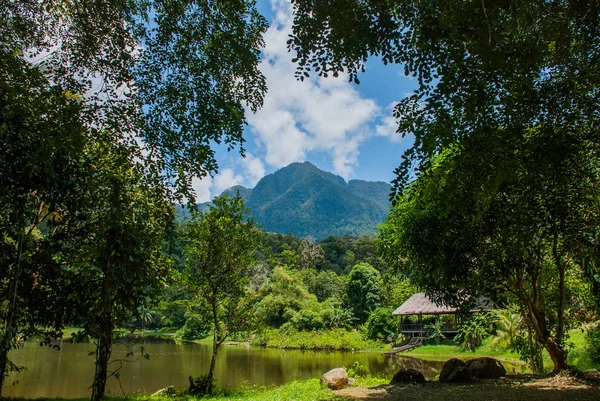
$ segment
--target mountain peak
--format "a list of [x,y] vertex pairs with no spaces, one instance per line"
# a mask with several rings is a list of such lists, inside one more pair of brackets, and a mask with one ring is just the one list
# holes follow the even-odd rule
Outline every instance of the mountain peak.
[[254,219],[267,231],[304,237],[309,236],[319,239],[332,235],[361,235],[375,232],[378,224],[383,222],[389,210],[389,195],[391,188],[388,183],[357,180],[351,180],[347,183],[342,177],[320,169],[310,162],[295,162],[262,178],[254,188],[250,189],[237,185],[222,192],[234,196],[239,192],[244,199]]

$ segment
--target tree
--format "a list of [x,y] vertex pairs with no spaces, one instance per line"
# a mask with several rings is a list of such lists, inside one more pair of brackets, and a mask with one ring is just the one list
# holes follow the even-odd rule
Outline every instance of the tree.
[[[547,279],[559,290],[555,311],[564,310],[564,271],[572,264],[577,265],[598,289],[598,258],[596,234],[587,223],[575,224],[582,216],[583,207],[590,205],[589,188],[597,183],[597,168],[592,157],[584,161],[590,168],[575,164],[581,155],[598,147],[599,64],[594,61],[599,57],[599,3],[475,2],[453,2],[312,1],[294,0],[294,29],[287,45],[297,56],[299,78],[304,80],[313,70],[323,77],[347,72],[351,81],[358,83],[358,76],[370,56],[380,57],[383,62],[403,65],[406,74],[416,77],[419,86],[413,95],[402,100],[394,110],[400,135],[414,135],[414,144],[405,154],[397,172],[394,195],[402,195],[414,174],[427,174],[434,160],[450,149],[464,161],[463,168],[452,171],[465,183],[473,183],[462,188],[470,192],[446,192],[454,206],[443,209],[415,205],[421,194],[415,192],[394,201],[406,203],[399,210],[418,220],[398,228],[403,238],[430,236],[430,245],[436,237],[447,247],[437,246],[436,262],[453,268],[436,271],[432,261],[420,260],[419,266],[428,266],[424,274],[438,273],[426,280],[429,292],[442,291],[442,283],[448,295],[457,291],[457,281],[475,260],[488,259],[485,249],[470,245],[497,244],[496,256],[508,249],[513,256],[503,258],[504,271],[514,271],[515,266],[531,266],[533,298],[526,307],[533,315],[530,321],[543,322],[542,312],[530,306],[540,302],[534,289],[541,285],[537,272],[546,272],[545,263],[553,263],[555,268]],[[565,322],[559,311],[552,354],[556,370],[566,367],[562,335]],[[452,212],[455,223],[463,219],[463,238],[456,240],[455,226],[442,223]],[[514,200],[514,194],[500,191],[518,182],[518,202],[497,203],[506,193],[508,200]],[[519,180],[509,174],[487,174],[477,183],[476,176],[491,169],[508,173],[514,170],[522,172]],[[479,219],[490,203],[496,205],[493,219]],[[551,338],[543,325],[536,328],[536,335],[547,343]],[[554,174],[548,155],[558,156],[559,174]],[[565,180],[571,167],[576,170],[576,180]],[[423,196],[432,197],[437,188],[433,184]],[[545,158],[540,169],[530,164],[539,158]],[[559,209],[563,195],[569,200],[566,209]],[[502,234],[479,236],[481,231],[489,233],[502,229]],[[422,256],[426,246],[412,242]],[[437,183],[447,190],[453,187],[440,179]],[[509,248],[499,247],[499,238],[510,244]],[[403,247],[402,243],[391,241],[387,245]],[[540,243],[544,252],[533,252]],[[518,152],[522,159],[516,161],[513,152]],[[469,290],[479,290],[474,281]],[[409,230],[429,230],[409,234]],[[459,199],[470,198],[460,206]],[[484,140],[490,136],[495,142]],[[524,160],[527,153],[529,165]]]
[[92,400],[97,401],[104,397],[107,378],[117,374],[117,370],[109,371],[109,362],[117,329],[138,313],[138,308],[164,287],[170,272],[170,264],[162,249],[166,231],[173,221],[173,209],[165,195],[164,188],[157,184],[158,179],[146,174],[140,164],[132,163],[132,148],[124,146],[115,146],[110,142],[97,142],[86,150],[90,162],[80,197],[86,201],[76,212],[71,234],[67,239],[73,248],[79,249],[77,258],[68,264],[77,274],[78,294],[86,294],[85,298],[73,297],[79,315],[84,319],[83,332],[96,341],[94,381],[92,387]]
[[80,120],[81,106],[75,97],[52,84],[36,69],[29,66],[19,55],[0,48],[0,172],[0,266],[0,321],[3,325],[0,343],[0,395],[6,375],[16,368],[8,358],[9,351],[16,346],[19,338],[42,334],[45,342],[59,334],[63,324],[66,294],[55,290],[64,286],[60,260],[57,256],[61,250],[55,239],[63,234],[67,222],[64,213],[77,207],[76,201],[69,195],[78,186],[76,178],[81,167],[80,155],[86,136],[86,131]]
[[320,245],[315,242],[314,238],[309,236],[302,240],[301,244],[300,249],[299,267],[303,269],[317,268],[318,270],[323,264],[324,258],[324,254],[323,250]]
[[[600,172],[595,145],[576,133],[565,138],[542,126],[520,140],[501,132],[470,140],[443,153],[432,162],[432,166],[406,192],[392,211],[380,233],[385,259],[419,287],[424,288],[433,299],[456,305],[470,296],[486,296],[501,304],[516,303],[535,334],[537,341],[550,353],[555,371],[566,368],[565,334],[569,325],[566,302],[577,289],[565,278],[572,274],[584,274],[582,261],[595,252],[595,241],[589,239],[598,233],[597,179]],[[489,151],[487,163],[479,163],[483,148]],[[539,154],[540,147],[554,151]]]
[[349,275],[346,290],[349,306],[353,311],[355,316],[362,325],[367,319],[369,314],[378,307],[381,300],[381,276],[379,272],[367,263],[359,263],[353,267]]
[[0,17],[4,22],[0,28],[0,43],[7,54],[16,53],[65,91],[85,96],[82,112],[84,124],[94,131],[110,132],[114,142],[125,142],[145,149],[144,158],[154,171],[160,172],[165,186],[171,189],[170,195],[180,199],[194,199],[190,181],[194,176],[204,177],[218,169],[211,144],[224,142],[232,149],[238,146],[243,153],[243,128],[245,121],[245,106],[254,111],[260,108],[266,90],[265,79],[259,70],[260,50],[264,43],[262,36],[268,27],[266,20],[259,14],[253,0],[196,2],[191,0],[175,2],[159,0],[145,1],[122,1],[114,0],[58,3],[50,1],[2,2]]
[[[13,241],[38,217],[43,221],[57,206],[45,195],[70,194],[64,183],[77,183],[80,177],[57,174],[58,169],[83,160],[93,166],[83,149],[106,148],[117,164],[112,166],[136,177],[142,184],[123,181],[96,165],[99,189],[88,187],[75,193],[99,197],[86,206],[94,218],[107,211],[107,204],[113,205],[106,228],[96,224],[87,237],[80,232],[76,234],[84,244],[91,236],[100,239],[102,247],[90,247],[81,271],[89,284],[106,273],[106,288],[118,291],[128,285],[142,285],[131,289],[131,297],[125,301],[124,311],[137,303],[146,283],[139,269],[143,260],[149,262],[155,258],[154,247],[159,230],[154,225],[147,233],[134,231],[144,224],[129,218],[141,212],[135,208],[147,201],[158,206],[158,198],[193,202],[192,177],[204,177],[218,170],[211,144],[225,142],[232,149],[239,146],[242,153],[245,106],[254,112],[260,107],[266,89],[264,77],[257,68],[267,22],[256,10],[254,1],[223,2],[215,0],[201,3],[193,1],[100,1],[62,2],[26,0],[1,2],[0,49],[2,84],[20,83],[2,95],[0,130],[9,132],[19,146],[7,147],[10,152],[23,148],[24,153],[15,152],[2,161],[2,177],[14,181],[7,184],[27,187],[28,179],[34,184],[17,195],[29,201],[13,203],[13,195],[3,191],[0,205],[11,204],[11,216],[25,216],[28,225],[2,218],[18,235],[5,236]],[[100,304],[107,326],[90,323],[90,330],[101,336],[92,398],[102,398],[112,340],[111,311],[114,294],[105,293],[81,307],[92,308],[78,313],[99,312]],[[9,310],[2,317],[6,327],[0,358],[2,364],[16,334],[16,302],[11,301]],[[22,273],[21,256],[9,262],[3,282],[16,288],[25,281],[13,279]],[[13,175],[9,164],[15,159],[27,168],[21,174]],[[12,118],[20,108],[29,118],[24,125]],[[63,293],[64,286],[45,287],[53,297]],[[61,241],[73,250],[79,249],[72,239]],[[87,133],[81,143],[73,134],[79,130]],[[132,268],[130,282],[127,274],[111,276],[111,272],[122,272]],[[130,228],[138,237],[128,237],[123,228]],[[139,196],[140,204],[121,204]],[[76,212],[69,212],[74,220],[85,223]],[[163,218],[153,215],[152,225]],[[25,134],[26,141],[19,143],[19,135]],[[20,96],[19,91],[40,98]],[[113,262],[112,251],[121,252]],[[124,243],[107,243],[110,238]],[[61,166],[53,162],[63,157]],[[111,194],[101,191],[112,187]],[[4,362],[0,374],[9,365]],[[6,249],[16,249],[9,242]],[[37,206],[50,205],[48,210]]]
[[214,199],[209,212],[190,222],[186,227],[184,251],[185,261],[185,281],[192,291],[207,301],[213,326],[213,352],[204,391],[208,394],[212,394],[214,372],[218,348],[233,331],[246,329],[250,321],[250,304],[245,296],[249,275],[254,262],[257,245],[257,234],[253,221],[247,217],[248,211],[239,195],[233,198],[225,195]]

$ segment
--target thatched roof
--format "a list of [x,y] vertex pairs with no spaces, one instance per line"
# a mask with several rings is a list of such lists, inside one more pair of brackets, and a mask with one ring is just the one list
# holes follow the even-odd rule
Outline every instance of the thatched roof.
[[[460,308],[453,308],[433,303],[424,293],[417,293],[412,296],[392,313],[394,315],[422,315],[445,314],[450,314],[458,312]],[[484,298],[479,298],[470,312],[481,311],[488,311],[498,309],[498,307],[492,302]]]

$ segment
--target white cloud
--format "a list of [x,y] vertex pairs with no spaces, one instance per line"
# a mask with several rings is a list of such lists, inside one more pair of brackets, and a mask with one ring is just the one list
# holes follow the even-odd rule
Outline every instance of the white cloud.
[[392,142],[401,142],[403,138],[400,134],[396,132],[398,127],[398,124],[395,118],[392,117],[392,112],[395,106],[399,102],[391,102],[386,108],[384,115],[381,119],[381,123],[375,126],[375,131],[376,135],[386,137]]
[[202,179],[195,177],[192,180],[192,186],[196,194],[196,202],[199,203],[208,202],[212,200],[211,191],[212,185],[213,185],[211,176],[207,176]]
[[219,195],[225,190],[233,186],[241,184],[243,180],[242,176],[236,175],[232,169],[227,168],[222,170],[214,179],[213,182],[215,195]]
[[259,180],[265,175],[265,168],[263,163],[261,160],[250,153],[246,153],[246,157],[242,159],[242,165],[244,169],[244,173],[246,180],[251,187],[254,187]]
[[338,78],[320,78],[314,75],[300,83],[295,77],[296,65],[291,62],[293,55],[287,51],[286,43],[293,22],[291,9],[289,3],[281,0],[272,0],[272,6],[276,14],[271,27],[265,36],[266,47],[264,51],[264,58],[261,68],[267,79],[268,92],[262,109],[257,113],[248,115],[249,123],[266,153],[265,160],[269,165],[280,168],[294,161],[304,161],[308,152],[315,151],[323,151],[331,155],[335,172],[347,178],[351,175],[358,159],[360,145],[370,136],[376,134],[371,127],[381,115],[381,110],[373,99],[364,98],[343,74]]

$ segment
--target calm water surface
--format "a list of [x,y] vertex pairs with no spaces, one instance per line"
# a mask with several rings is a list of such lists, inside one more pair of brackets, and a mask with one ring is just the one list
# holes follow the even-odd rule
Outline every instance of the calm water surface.
[[[442,361],[427,361],[413,358],[384,356],[381,352],[322,352],[268,349],[256,347],[232,346],[222,346],[219,351],[216,367],[216,377],[219,384],[225,388],[234,389],[249,385],[274,386],[292,381],[318,377],[331,368],[344,366],[349,367],[356,361],[363,365],[371,375],[390,377],[402,367],[411,367],[422,371],[427,379],[433,379],[440,371],[443,365]],[[78,344],[64,343],[60,350],[39,347],[37,343],[29,342],[23,348],[12,352],[11,357],[14,362],[27,368],[25,372],[8,376],[7,385],[17,380],[15,385],[2,391],[4,395],[18,397],[89,397],[94,369],[93,358],[87,354],[94,349],[93,344]],[[126,394],[151,393],[167,386],[174,385],[179,388],[187,387],[189,375],[197,376],[207,371],[212,351],[212,344],[177,344],[169,342],[145,343],[146,352],[150,353],[150,360],[140,359],[134,362],[125,362],[120,372],[120,383]],[[122,395],[118,380],[111,378],[108,383],[109,394]],[[121,345],[114,348],[113,359],[126,359],[127,348]],[[523,368],[504,364],[510,374],[521,372]]]

